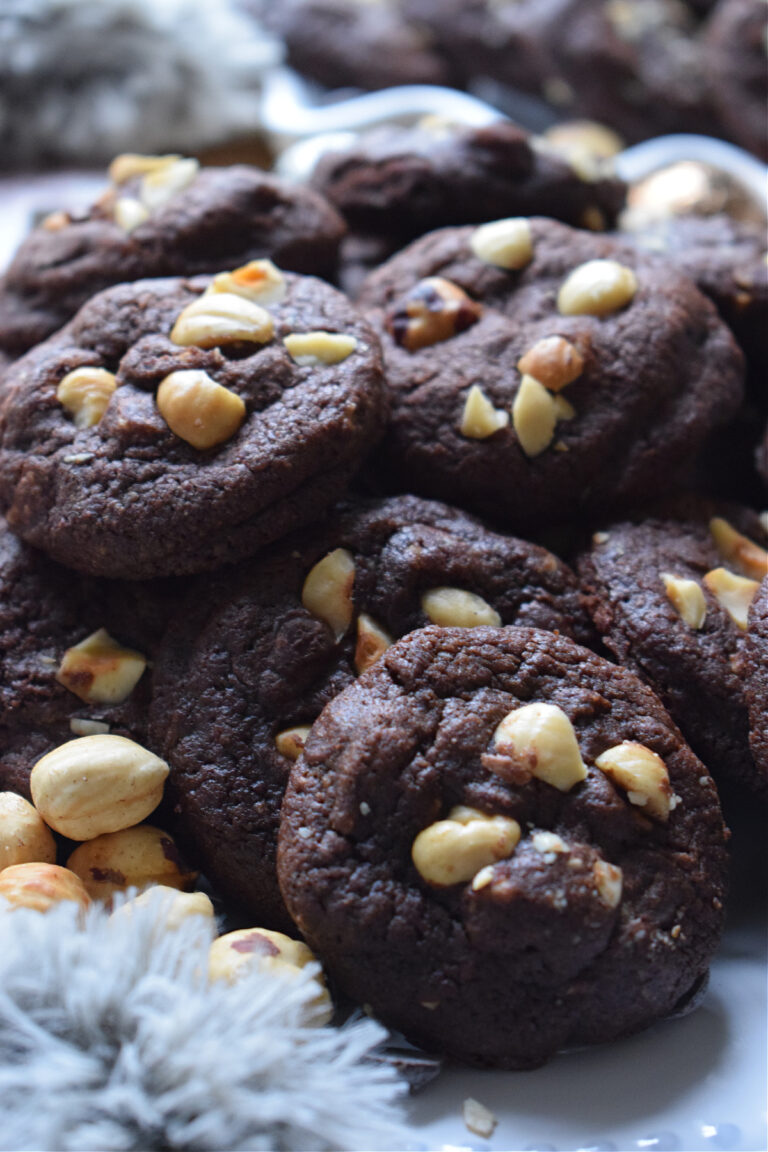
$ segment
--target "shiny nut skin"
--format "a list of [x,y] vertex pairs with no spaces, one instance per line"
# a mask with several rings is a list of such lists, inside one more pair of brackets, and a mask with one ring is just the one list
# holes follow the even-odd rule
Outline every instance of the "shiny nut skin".
[[395,342],[410,352],[450,339],[476,323],[482,312],[482,306],[470,298],[459,286],[448,280],[440,277],[429,277],[418,282],[386,319],[386,326]]
[[151,825],[143,824],[116,832],[103,835],[80,845],[68,858],[67,867],[79,876],[92,899],[107,900],[116,892],[133,887],[142,890],[155,884],[186,891],[194,886],[198,874],[186,868],[171,836],[163,830]]
[[0,797],[0,871],[8,867],[25,863],[56,863],[56,846],[52,833],[34,807],[20,795],[12,792],[1,792]]
[[55,905],[64,901],[74,902],[84,910],[90,905],[90,899],[81,879],[67,869],[48,863],[22,863],[4,868],[0,874],[0,901],[4,899],[13,907],[23,907],[45,912]]
[[33,802],[47,824],[61,834],[75,840],[88,840],[104,834],[128,828],[146,818],[160,803],[168,770],[167,764],[142,746],[126,738],[109,733],[77,738],[56,748],[36,763],[31,772],[30,785]]

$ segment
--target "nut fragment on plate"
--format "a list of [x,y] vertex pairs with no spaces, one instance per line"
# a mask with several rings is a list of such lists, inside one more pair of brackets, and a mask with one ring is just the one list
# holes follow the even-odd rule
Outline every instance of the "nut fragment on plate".
[[404,298],[399,306],[386,317],[386,326],[395,342],[411,352],[448,340],[475,324],[482,314],[482,306],[473,300],[456,284],[444,278],[435,276],[423,279],[416,284]]
[[283,730],[275,736],[275,744],[277,751],[288,759],[293,761],[297,760],[303,751],[305,743],[311,729],[311,725],[299,725]]
[[496,408],[478,385],[473,385],[467,395],[460,425],[460,434],[472,439],[485,439],[509,424],[509,415],[505,410]]
[[120,703],[127,699],[145,671],[147,663],[146,658],[135,650],[124,648],[102,627],[65,652],[56,674],[56,680],[85,702]]
[[56,863],[56,846],[52,833],[34,807],[24,797],[12,792],[0,792],[0,871],[11,866],[26,863]]
[[70,741],[48,753],[35,764],[29,777],[33,802],[47,824],[61,834],[75,840],[87,840],[106,833],[128,828],[146,818],[160,803],[169,769],[164,761],[133,741],[117,734],[87,736]]
[[518,270],[528,265],[533,257],[533,241],[530,223],[526,217],[503,219],[484,224],[475,229],[470,239],[470,248],[476,257],[486,263],[509,270]]
[[562,315],[591,315],[601,317],[620,311],[629,305],[637,292],[638,284],[634,271],[614,260],[597,259],[586,262],[573,270],[560,287],[557,300],[558,309]]
[[94,899],[108,900],[117,892],[132,887],[142,889],[155,885],[189,891],[194,885],[198,875],[185,866],[171,836],[163,830],[150,825],[143,824],[102,835],[81,844],[70,856],[66,867],[80,877],[89,895]]
[[57,387],[56,398],[65,410],[72,418],[77,429],[84,429],[97,425],[102,418],[117,386],[116,376],[107,370],[96,367],[87,366],[75,369],[64,376]]
[[468,1097],[463,1104],[463,1119],[468,1130],[481,1137],[487,1139],[491,1137],[497,1125],[498,1120],[495,1114],[474,1098]]
[[[211,981],[222,980],[233,983],[255,968],[262,971],[267,971],[289,979],[294,978],[308,965],[317,963],[317,958],[307,945],[282,933],[260,928],[233,931],[216,939],[210,947],[208,975]],[[318,991],[305,1006],[303,1023],[322,1027],[333,1015],[333,1005],[321,972],[317,971],[311,979]]]
[[553,396],[537,379],[529,375],[524,375],[514,400],[512,411],[513,426],[523,452],[530,458],[540,455],[552,442],[558,415],[558,409]]
[[608,749],[595,759],[595,766],[626,792],[629,802],[642,808],[649,815],[663,822],[667,821],[674,799],[666,765],[662,759],[650,749],[635,741],[626,741],[621,744]]
[[211,293],[205,292],[181,311],[170,333],[170,341],[181,346],[193,346],[206,349],[239,342],[263,344],[271,340],[274,333],[274,320],[268,311],[259,304],[238,294],[219,292]]
[[281,270],[270,260],[265,258],[251,261],[245,265],[230,272],[218,273],[205,293],[229,293],[242,296],[265,306],[280,302],[287,294],[287,282]]
[[660,574],[668,598],[684,622],[693,629],[697,630],[701,628],[706,618],[706,601],[702,589],[695,580],[676,577],[673,573],[664,572]]
[[474,628],[483,625],[498,627],[503,623],[498,612],[479,595],[457,588],[444,586],[432,589],[424,594],[421,601],[423,611],[432,623],[444,627]]
[[[508,774],[512,779],[521,772],[541,780],[563,792],[568,791],[587,777],[587,770],[582,758],[576,734],[569,717],[558,706],[546,703],[530,703],[508,713],[493,732],[492,743],[496,756],[492,764],[493,770],[503,777]],[[505,772],[504,759],[511,761],[509,774]]]
[[244,400],[233,391],[220,385],[202,370],[180,370],[167,375],[159,386],[156,399],[158,409],[173,433],[198,450],[206,450],[231,439],[244,423],[247,414]]
[[354,656],[355,669],[360,674],[377,662],[383,654],[393,643],[392,637],[367,613],[360,613],[357,623],[357,639]]
[[13,907],[23,907],[45,912],[58,903],[65,901],[74,902],[84,909],[90,905],[90,898],[80,878],[67,869],[48,863],[29,862],[17,864],[3,869],[0,873],[0,901],[5,900]]
[[723,517],[715,517],[710,520],[709,528],[717,550],[725,561],[736,566],[744,576],[760,581],[768,574],[768,552],[737,530]]
[[528,375],[533,377],[549,391],[557,392],[578,378],[584,370],[584,358],[576,346],[562,336],[554,335],[538,340],[521,358],[517,364],[518,371],[524,376]]
[[747,631],[749,609],[760,585],[758,581],[733,574],[725,568],[721,567],[706,573],[702,579],[704,584],[740,630]]
[[425,828],[415,837],[411,852],[413,863],[424,880],[432,886],[448,886],[472,880],[482,869],[511,855],[520,839],[521,832],[519,824],[515,820],[502,816],[492,816],[470,807],[456,806],[448,814],[447,818]]
[[354,559],[347,549],[337,548],[325,556],[312,567],[305,580],[302,591],[302,604],[312,615],[328,624],[338,641],[346,633],[352,621],[354,608],[351,594],[354,582],[355,570]]
[[344,361],[357,349],[358,343],[354,336],[318,330],[302,333],[291,333],[283,339],[283,343],[292,359],[300,366],[332,365]]

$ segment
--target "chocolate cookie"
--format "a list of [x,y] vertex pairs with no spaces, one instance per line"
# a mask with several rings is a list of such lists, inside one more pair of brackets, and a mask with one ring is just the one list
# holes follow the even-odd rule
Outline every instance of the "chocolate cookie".
[[154,582],[138,585],[88,579],[61,567],[14,537],[0,521],[0,791],[11,789],[29,796],[28,777],[33,764],[51,748],[78,736],[106,730],[146,743],[152,667],[169,614],[177,602],[180,590],[175,584]]
[[175,833],[225,896],[263,923],[289,924],[276,884],[275,851],[280,805],[291,761],[298,755],[309,727],[325,704],[377,658],[393,639],[434,620],[472,623],[522,622],[585,640],[591,635],[572,574],[545,549],[494,533],[455,509],[406,496],[381,502],[348,503],[320,528],[296,535],[271,554],[197,586],[171,627],[157,670],[152,719],[153,737],[172,767],[167,791],[176,810]]
[[0,407],[0,498],[12,529],[62,563],[91,574],[134,579],[199,571],[246,556],[322,513],[337,498],[382,427],[385,416],[380,354],[376,337],[343,295],[318,279],[282,273],[266,260],[213,278],[152,280],[117,286],[94,297],[63,330],[7,370]]
[[756,0],[719,0],[707,28],[704,40],[704,60],[713,100],[720,118],[732,140],[768,161],[768,65],[766,59],[766,37],[768,33],[768,11],[765,4]]
[[212,273],[266,256],[290,271],[328,276],[333,275],[344,224],[332,207],[313,191],[289,184],[248,165],[200,170],[195,159],[121,156],[110,166],[112,185],[85,216],[53,213],[22,244],[0,285],[0,349],[15,358],[62,327],[93,294],[114,284],[150,277]]
[[749,749],[749,722],[743,677],[735,670],[744,644],[748,608],[768,565],[768,536],[756,516],[744,510],[691,503],[676,514],[611,525],[593,536],[592,549],[578,563],[592,618],[606,646],[620,662],[642,676],[660,696],[693,748],[718,780],[738,782],[768,796],[768,773],[753,761]]
[[747,633],[740,654],[738,669],[744,680],[744,692],[749,713],[750,727],[749,735],[751,751],[757,770],[768,780],[768,576],[762,582],[752,602],[749,612]]
[[475,1063],[517,1068],[539,1065],[564,1045],[604,1041],[635,1031],[672,1012],[699,988],[722,928],[725,834],[713,783],[657,699],[633,674],[552,633],[513,627],[476,629],[426,628],[390,647],[377,664],[324,708],[293,771],[282,811],[278,858],[281,889],[297,924],[342,989],[416,1042]]
[[710,430],[735,412],[741,398],[742,356],[714,308],[687,279],[658,259],[638,254],[612,240],[534,217],[439,231],[418,240],[369,277],[358,300],[381,335],[393,414],[377,463],[377,473],[387,484],[458,502],[519,530],[533,531],[600,505],[617,507],[669,488],[675,474],[693,458]]

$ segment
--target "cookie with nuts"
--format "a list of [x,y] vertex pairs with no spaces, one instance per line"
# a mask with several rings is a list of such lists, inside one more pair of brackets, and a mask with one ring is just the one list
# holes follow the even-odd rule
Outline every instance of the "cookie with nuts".
[[730,138],[763,159],[768,161],[768,124],[766,120],[766,103],[768,99],[768,71],[766,67],[766,38],[768,34],[768,14],[764,4],[753,0],[718,0],[703,39],[704,62],[716,111]]
[[[358,301],[381,335],[392,402],[391,421],[377,460],[377,472],[388,484],[459,503],[519,531],[536,532],[551,524],[600,507],[620,507],[668,489],[671,479],[695,456],[709,432],[734,414],[742,395],[743,357],[714,308],[687,279],[657,258],[637,253],[610,238],[575,230],[553,220],[523,217],[436,231],[413,243],[368,278]],[[488,416],[478,424],[473,418],[479,400]]]
[[691,502],[635,520],[612,524],[592,535],[592,546],[579,560],[579,571],[592,617],[607,649],[649,683],[659,695],[698,755],[721,784],[733,783],[768,796],[768,771],[750,755],[750,721],[743,665],[750,606],[768,569],[768,535],[759,517],[744,508]]
[[89,211],[78,216],[59,211],[48,216],[24,241],[0,284],[0,349],[13,359],[63,326],[92,295],[112,285],[147,277],[186,276],[215,272],[266,256],[293,272],[332,276],[345,227],[337,212],[315,191],[289,184],[248,165],[200,169],[197,161],[176,156],[153,157],[125,155],[115,158],[110,168],[111,185]]
[[236,575],[214,576],[195,588],[172,625],[156,669],[152,724],[153,739],[172,768],[167,790],[176,811],[175,830],[192,857],[227,897],[262,922],[284,925],[288,922],[276,883],[275,848],[280,805],[289,770],[322,706],[377,660],[395,638],[431,622],[466,626],[521,622],[589,641],[590,632],[570,570],[545,549],[495,533],[456,510],[409,496],[376,502],[353,501],[340,508],[325,525],[295,535],[267,557],[243,564]]
[[512,1068],[536,1067],[565,1045],[599,1042],[631,1033],[677,1010],[702,984],[722,926],[726,837],[714,784],[654,694],[633,675],[560,636],[522,627],[463,629],[429,627],[412,633],[388,649],[379,662],[324,708],[292,773],[282,810],[278,855],[280,883],[290,913],[338,986],[415,1042],[474,1063]]
[[756,768],[768,781],[768,577],[763,579],[750,606],[747,631],[737,664],[737,670],[743,678],[745,698],[749,714],[750,727],[749,734],[751,752]]
[[151,280],[113,287],[95,296],[61,332],[33,350],[7,371],[0,411],[0,500],[14,531],[61,562],[93,575],[138,579],[209,569],[249,554],[320,515],[338,496],[383,427],[386,412],[377,336],[343,295],[318,279],[280,272],[270,261],[257,261],[211,278]]

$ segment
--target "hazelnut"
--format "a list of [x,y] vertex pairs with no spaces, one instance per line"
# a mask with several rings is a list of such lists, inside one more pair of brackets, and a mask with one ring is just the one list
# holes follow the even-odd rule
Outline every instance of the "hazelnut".
[[173,433],[198,450],[205,450],[226,442],[238,432],[246,417],[246,407],[241,397],[216,382],[203,370],[181,370],[169,374],[159,385],[156,400],[158,409]]
[[[233,931],[220,937],[212,943],[209,953],[209,977],[211,981],[222,980],[233,983],[250,970],[268,971],[289,979],[294,978],[308,965],[317,963],[317,959],[307,945],[279,932],[258,928]],[[321,972],[317,971],[313,979],[318,991],[307,1006],[305,1023],[321,1026],[329,1021],[333,1013],[333,1006]]]
[[540,382],[530,375],[524,375],[515,397],[512,409],[513,426],[523,452],[531,458],[541,454],[552,442],[558,415],[558,410],[553,397]]
[[546,703],[530,703],[508,713],[496,728],[492,738],[493,750],[500,758],[512,760],[512,774],[520,770],[564,792],[586,778],[587,770],[583,762],[575,731],[569,717],[558,706]]
[[710,520],[709,526],[715,545],[723,560],[737,567],[743,575],[759,581],[768,575],[768,552],[739,532],[725,519],[717,517]]
[[98,836],[79,845],[67,860],[67,868],[80,877],[88,893],[93,899],[108,900],[115,893],[131,887],[142,889],[155,885],[184,890],[192,889],[198,875],[184,867],[174,842],[168,833],[154,826],[143,824]]
[[429,826],[418,834],[412,845],[412,860],[418,872],[427,883],[434,886],[448,886],[472,880],[484,868],[511,855],[520,839],[520,826],[515,820],[501,816],[490,816],[480,811],[459,805],[450,811],[447,818]]
[[56,674],[57,681],[85,702],[120,703],[127,699],[145,670],[147,661],[139,652],[121,647],[103,627],[87,637],[78,644],[66,650]]
[[302,753],[308,736],[311,729],[311,725],[298,725],[282,731],[275,736],[275,744],[277,751],[288,759],[294,761],[298,759]]
[[619,867],[603,861],[598,861],[594,864],[593,871],[595,887],[600,898],[607,907],[613,909],[617,907],[621,900],[623,883],[623,873]]
[[482,1104],[473,1098],[469,1097],[464,1100],[463,1107],[463,1117],[465,1125],[468,1130],[484,1139],[489,1139],[494,1133],[498,1120],[494,1113],[489,1110]]
[[562,838],[556,833],[549,831],[542,830],[533,833],[530,838],[531,844],[534,850],[547,857],[567,853],[569,850],[568,846]]
[[129,234],[151,217],[149,211],[138,199],[131,197],[120,197],[115,200],[113,211],[113,218],[116,224]]
[[470,240],[470,247],[474,255],[483,262],[508,270],[518,270],[528,265],[533,257],[533,240],[529,221],[525,218],[508,218],[487,223],[475,229]]
[[349,551],[338,547],[316,563],[306,577],[302,591],[302,604],[312,615],[328,624],[332,630],[337,641],[347,632],[352,621],[353,613],[352,591],[355,573],[354,559]]
[[[577,415],[576,410],[564,396],[557,394],[554,397],[556,417],[558,421],[563,420],[573,420]],[[557,442],[554,446],[557,450],[561,442]]]
[[112,913],[112,917],[124,919],[130,916],[134,910],[149,907],[155,909],[158,922],[163,929],[174,931],[192,917],[200,917],[213,922],[215,918],[213,905],[209,897],[201,892],[183,892],[163,884],[158,884],[147,889],[139,895],[121,905]]
[[551,392],[557,392],[578,378],[583,373],[584,363],[582,355],[574,345],[561,336],[555,335],[539,339],[517,363],[517,367],[522,375],[530,375]]
[[165,762],[138,744],[124,737],[110,734],[82,737],[65,743],[47,754],[34,765],[29,779],[33,802],[47,824],[61,834],[75,840],[89,840],[102,834],[128,828],[147,817],[160,803],[169,769]]
[[311,331],[304,333],[291,333],[283,339],[283,343],[292,359],[300,366],[334,365],[341,362],[350,356],[358,347],[358,342],[354,336],[323,331]]
[[171,158],[168,162],[147,172],[142,179],[140,190],[140,199],[151,213],[161,208],[175,196],[191,184],[199,171],[199,161],[188,158]]
[[665,823],[673,806],[673,794],[666,765],[658,755],[643,745],[632,741],[626,741],[621,744],[608,749],[595,759],[595,766],[626,792],[629,802],[644,809],[647,814]]
[[252,260],[247,264],[230,272],[216,274],[206,293],[221,293],[238,295],[262,305],[269,305],[282,301],[287,293],[287,282],[283,274],[270,259]]
[[84,429],[97,425],[102,418],[117,386],[116,378],[114,374],[103,369],[94,367],[84,367],[73,370],[64,376],[57,388],[56,398],[72,418],[77,429]]
[[0,900],[5,899],[11,906],[30,908],[44,913],[54,905],[64,901],[73,901],[84,910],[91,904],[88,894],[79,878],[70,871],[51,863],[27,862],[4,868],[0,874]]
[[632,302],[638,287],[636,276],[631,269],[613,260],[597,259],[584,263],[573,270],[562,284],[558,294],[557,303],[560,313],[564,315],[591,315],[601,317],[620,311]]
[[357,625],[357,639],[354,656],[355,669],[360,674],[377,662],[392,643],[392,638],[384,629],[380,627],[372,617],[365,613],[361,613],[358,618]]
[[423,595],[421,601],[422,610],[432,623],[444,627],[472,628],[483,625],[498,627],[502,623],[500,615],[481,597],[473,593],[457,588],[443,586],[432,589]]
[[740,630],[746,631],[748,623],[748,615],[751,604],[759,588],[759,582],[736,575],[721,566],[705,574],[701,580]]
[[459,286],[442,277],[429,277],[418,282],[405,297],[401,305],[387,316],[386,325],[395,342],[411,352],[449,339],[476,323],[482,312],[481,305],[472,300]]
[[478,385],[473,385],[470,389],[466,399],[460,426],[460,433],[466,437],[474,439],[484,439],[492,435],[497,431],[507,426],[509,422],[509,414],[504,410],[495,408],[489,399]]
[[110,732],[110,726],[108,723],[79,717],[71,717],[69,724],[69,728],[73,735],[82,736],[101,734],[105,734]]
[[41,222],[40,226],[45,230],[51,232],[59,231],[68,226],[72,223],[71,217],[65,211],[57,210],[45,216]]
[[682,619],[688,626],[696,630],[701,629],[706,617],[706,602],[702,589],[695,580],[679,578],[670,573],[660,573],[667,596]]
[[221,292],[206,292],[184,308],[178,317],[170,333],[170,341],[181,346],[194,346],[206,349],[242,341],[263,344],[271,340],[274,332],[274,322],[269,312],[260,305],[240,295]]
[[109,166],[108,172],[109,178],[113,184],[119,185],[137,177],[143,177],[150,173],[158,171],[175,163],[183,158],[177,154],[161,155],[155,156],[130,153],[126,153],[116,156]]
[[560,123],[548,129],[544,134],[545,139],[553,149],[573,163],[575,158],[587,157],[594,160],[608,160],[623,150],[625,146],[621,138],[616,132],[602,124],[591,120],[574,120],[568,122]]
[[32,805],[20,795],[10,792],[0,792],[0,870],[14,865],[26,863],[39,863],[54,864],[56,859],[56,846],[53,836],[40,815]]

